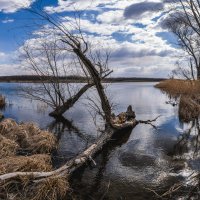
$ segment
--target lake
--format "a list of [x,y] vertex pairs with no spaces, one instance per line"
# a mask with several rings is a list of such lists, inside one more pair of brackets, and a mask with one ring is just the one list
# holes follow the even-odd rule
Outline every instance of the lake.
[[[178,107],[168,103],[169,100],[167,96],[159,90],[153,87],[156,83],[113,83],[108,88],[108,93],[112,100],[116,104],[115,113],[119,113],[126,110],[128,105],[132,105],[136,113],[136,118],[143,120],[153,119],[160,116],[155,123],[156,128],[150,125],[142,124],[137,125],[131,132],[124,132],[120,140],[113,140],[96,156],[95,160],[97,165],[95,167],[91,164],[87,167],[80,168],[77,173],[73,175],[72,188],[78,199],[107,199],[111,200],[120,199],[138,199],[156,199],[156,195],[150,190],[154,190],[160,194],[164,193],[175,183],[182,181],[186,189],[175,195],[170,199],[184,199],[184,196],[191,184],[188,180],[188,175],[199,171],[199,155],[195,140],[197,127],[198,123],[194,124],[184,124],[179,122],[178,113]],[[27,122],[32,121],[38,124],[41,128],[53,131],[57,136],[59,140],[59,144],[58,151],[54,158],[55,165],[58,166],[81,152],[91,144],[100,134],[98,127],[94,125],[94,121],[87,105],[87,99],[84,97],[70,110],[65,115],[65,120],[57,121],[47,115],[52,110],[45,104],[16,95],[19,93],[20,84],[16,83],[0,83],[0,93],[6,96],[7,100],[7,106],[3,112],[6,118],[12,118],[19,122]],[[188,130],[190,130],[190,135],[187,139],[183,138],[188,135]]]

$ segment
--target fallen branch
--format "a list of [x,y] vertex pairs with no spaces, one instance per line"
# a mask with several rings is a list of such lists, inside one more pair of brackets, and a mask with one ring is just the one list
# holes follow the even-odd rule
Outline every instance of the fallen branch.
[[152,120],[138,120],[137,123],[140,124],[146,124],[150,125],[154,128],[157,129],[157,127],[153,124],[151,123],[154,122],[160,117],[162,116],[160,114],[159,116]]

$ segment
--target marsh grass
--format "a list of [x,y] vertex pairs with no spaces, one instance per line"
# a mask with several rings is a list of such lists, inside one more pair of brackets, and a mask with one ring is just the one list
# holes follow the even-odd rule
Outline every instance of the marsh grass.
[[160,89],[165,92],[175,97],[182,95],[194,95],[198,93],[200,94],[200,81],[181,80],[175,79],[170,79],[168,80],[162,81],[159,83],[155,85],[155,87]]
[[17,156],[7,157],[0,159],[0,175],[8,173],[20,171],[23,172],[27,172],[46,171],[44,172],[53,170],[52,169],[51,157],[50,155],[40,154],[36,154],[38,155],[26,156]]
[[158,88],[169,96],[169,98],[174,99],[179,99],[179,110],[178,108],[179,117],[180,121],[187,122],[189,122],[194,119],[199,117],[200,113],[200,81],[180,80],[173,79],[169,79],[161,82],[154,86]]
[[57,144],[55,136],[51,133],[47,131],[40,130],[38,126],[32,123],[27,123],[17,124],[14,120],[10,119],[6,119],[0,123],[0,135],[4,136],[6,138],[16,142],[20,147],[23,150],[27,150],[33,154],[33,153],[37,153],[41,154],[46,153],[50,153],[55,149],[56,149]]
[[[7,173],[18,172],[47,172],[53,170],[50,153],[56,148],[57,144],[55,136],[51,133],[47,131],[40,130],[38,126],[32,123],[27,123],[17,124],[14,120],[10,119],[4,119],[0,124],[0,176]],[[43,181],[34,183],[31,178],[27,176],[28,177],[23,178],[19,177],[15,180],[11,180],[4,182],[0,182],[0,199],[19,199],[23,200],[27,199],[34,200],[52,200],[63,199],[69,189],[68,177],[51,177]],[[20,152],[28,152],[28,155],[20,155]]]
[[19,149],[19,145],[14,141],[6,138],[1,135],[0,136],[0,159],[11,156],[13,156],[17,154],[17,150]]
[[35,187],[31,189],[34,191],[34,195],[33,195],[29,198],[32,200],[43,200],[41,199],[50,200],[60,200],[65,198],[67,193],[69,190],[69,185],[68,178],[66,177],[51,177],[53,178],[49,178],[42,182],[40,182],[34,186]]
[[180,121],[186,122],[190,122],[190,121],[199,117],[200,113],[200,105],[198,101],[196,101],[195,96],[183,96],[183,94],[180,98],[179,107],[178,112]]
[[2,95],[0,95],[0,109],[3,109],[6,105],[6,100],[4,96]]

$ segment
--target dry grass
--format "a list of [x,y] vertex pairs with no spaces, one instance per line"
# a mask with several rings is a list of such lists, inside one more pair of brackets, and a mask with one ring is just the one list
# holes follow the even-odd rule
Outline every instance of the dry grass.
[[0,123],[0,134],[9,139],[14,141],[19,144],[19,146],[23,149],[28,150],[32,153],[51,153],[56,147],[56,139],[54,135],[52,133],[45,131],[40,130],[38,126],[32,123],[26,123],[20,124],[18,125],[14,120],[10,119],[6,119]]
[[6,104],[6,101],[4,96],[2,95],[0,95],[0,109],[4,108]]
[[200,105],[197,100],[196,97],[188,96],[189,95],[183,96],[183,94],[180,98],[179,109],[179,119],[184,122],[188,122],[192,120],[193,119],[198,118],[198,117],[200,114]]
[[54,176],[35,183],[34,184],[30,181],[30,177],[26,177],[26,178],[19,177],[14,181],[8,181],[7,183],[3,183],[0,188],[0,199],[19,200],[59,200],[66,199],[66,196],[70,189],[69,186],[68,177],[63,176],[63,177]]
[[46,131],[42,131],[37,134],[38,135],[33,135],[27,139],[28,149],[30,151],[33,153],[51,153],[56,147],[56,139],[54,135]]
[[12,156],[16,155],[16,153],[19,148],[19,146],[16,142],[6,138],[0,135],[0,159],[10,156]]
[[173,96],[186,95],[192,95],[198,93],[200,93],[200,81],[196,81],[182,80],[174,79],[170,79],[168,80],[162,81],[156,85],[155,86],[155,87],[160,89],[165,92]]
[[188,122],[194,119],[194,118],[198,118],[200,114],[200,81],[179,80],[174,79],[169,79],[171,80],[166,80],[159,83],[154,87],[156,87],[160,89],[167,94],[168,94],[170,98],[175,99],[180,99],[179,104],[179,119],[184,122]]
[[45,171],[50,171],[52,170],[51,157],[51,156],[43,154],[37,154],[39,155],[25,156],[18,156],[8,157],[0,159],[0,175],[12,172],[16,172],[18,171],[22,172],[26,172]]
[[25,129],[24,129],[17,124],[14,120],[10,119],[7,119],[3,120],[0,124],[0,134],[7,138],[16,142],[19,143],[20,147],[23,146],[26,141],[28,137],[28,135]]
[[[36,171],[45,172],[53,170],[53,167],[51,161],[51,156],[46,154],[51,153],[56,147],[56,140],[55,136],[51,133],[47,131],[40,130],[38,126],[32,123],[17,124],[14,120],[10,119],[6,119],[0,123],[0,175],[12,172],[34,172]],[[0,183],[0,199],[4,199],[27,200],[27,199],[34,200],[53,200],[64,199],[69,189],[69,185],[67,177],[52,177],[35,183],[31,181],[33,177],[27,176],[23,178],[19,177],[13,180],[9,180],[6,182]],[[21,156],[17,155],[18,150],[23,151],[28,151],[32,156]]]
[[30,199],[33,200],[52,200],[65,199],[66,195],[69,190],[69,183],[67,177],[54,177],[46,179],[46,180],[39,183],[33,188],[33,191],[35,191]]

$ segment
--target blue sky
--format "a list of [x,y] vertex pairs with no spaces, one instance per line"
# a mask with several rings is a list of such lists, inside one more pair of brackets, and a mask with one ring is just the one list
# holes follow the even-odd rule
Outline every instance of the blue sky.
[[21,66],[18,60],[18,49],[22,46],[24,42],[29,41],[36,37],[34,33],[39,32],[42,27],[32,25],[33,18],[35,20],[34,16],[23,8],[30,8],[35,6],[39,6],[51,15],[57,14],[61,17],[69,21],[73,22],[74,7],[81,12],[81,26],[83,30],[88,36],[88,40],[100,47],[104,47],[109,48],[112,54],[109,65],[114,71],[113,76],[158,77],[167,77],[171,70],[175,69],[175,64],[179,52],[174,44],[175,42],[173,35],[162,28],[162,22],[168,15],[165,11],[169,4],[164,0],[114,0],[38,0],[0,0],[0,76],[6,75],[23,74],[28,74],[29,72],[24,70]]

